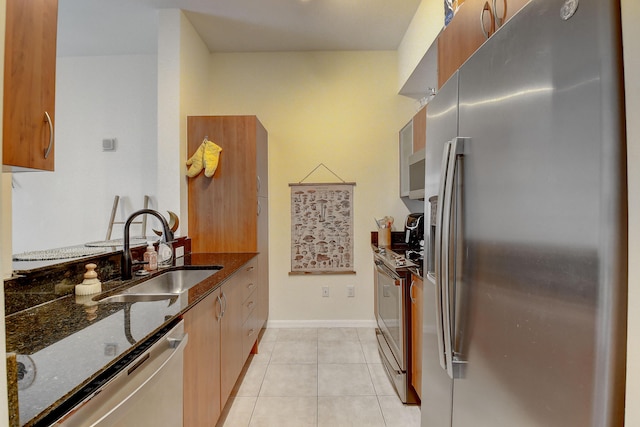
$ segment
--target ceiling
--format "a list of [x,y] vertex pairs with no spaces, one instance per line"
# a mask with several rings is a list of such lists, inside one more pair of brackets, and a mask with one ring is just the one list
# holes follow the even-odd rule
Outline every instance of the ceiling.
[[164,8],[181,8],[212,52],[247,52],[337,50],[396,50],[421,0],[59,0],[58,56],[135,54],[157,52],[157,10]]

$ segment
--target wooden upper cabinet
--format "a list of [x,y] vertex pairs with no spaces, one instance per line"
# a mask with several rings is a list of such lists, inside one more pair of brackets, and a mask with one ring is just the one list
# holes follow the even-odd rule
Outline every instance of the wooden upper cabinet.
[[6,0],[6,24],[5,47],[3,127],[3,164],[5,170],[18,170],[35,169],[52,171],[54,167],[54,152],[55,92],[57,18],[58,0]]
[[452,75],[498,28],[500,23],[504,23],[530,1],[528,0],[497,0],[494,14],[493,0],[465,0],[458,9],[453,19],[438,37],[438,89],[442,86]]
[[438,39],[438,89],[442,86],[451,76],[484,42],[487,38],[480,24],[482,15],[486,33],[490,35],[494,30],[494,22],[490,7],[490,2],[486,0],[467,0],[459,7],[454,17],[447,27],[443,30]]
[[426,114],[427,106],[425,106],[419,110],[413,118],[413,125],[412,129],[413,135],[413,153],[426,148]]
[[501,19],[503,24],[510,18],[527,4],[531,0],[498,0],[496,3],[496,16]]

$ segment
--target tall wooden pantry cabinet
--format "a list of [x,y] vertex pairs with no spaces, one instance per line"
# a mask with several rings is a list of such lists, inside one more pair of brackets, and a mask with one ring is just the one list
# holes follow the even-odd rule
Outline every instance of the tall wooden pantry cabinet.
[[214,177],[208,178],[201,174],[194,178],[190,178],[188,184],[188,233],[192,240],[192,252],[258,252],[258,301],[256,323],[257,329],[263,328],[268,317],[269,292],[268,273],[268,133],[256,116],[190,116],[187,121],[188,133],[188,156],[194,153],[206,137],[222,148]]

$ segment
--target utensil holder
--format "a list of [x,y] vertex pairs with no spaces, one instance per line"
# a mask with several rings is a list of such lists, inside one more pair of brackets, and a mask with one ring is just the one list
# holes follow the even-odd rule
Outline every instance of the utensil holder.
[[378,247],[387,247],[391,245],[391,228],[384,227],[386,228],[378,228]]

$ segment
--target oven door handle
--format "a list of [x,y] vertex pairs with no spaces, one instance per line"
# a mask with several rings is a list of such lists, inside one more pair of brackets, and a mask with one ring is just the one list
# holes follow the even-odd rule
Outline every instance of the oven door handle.
[[391,278],[396,282],[396,286],[400,285],[397,282],[402,280],[402,277],[397,274],[397,273],[386,266],[383,261],[379,260],[375,260],[374,262],[378,271],[382,274],[383,274]]

